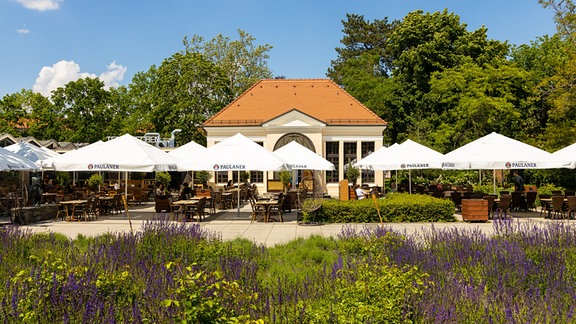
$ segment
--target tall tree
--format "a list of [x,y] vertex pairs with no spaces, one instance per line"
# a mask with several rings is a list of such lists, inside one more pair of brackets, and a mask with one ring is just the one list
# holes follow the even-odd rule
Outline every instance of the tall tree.
[[165,135],[177,128],[183,129],[178,138],[183,143],[193,140],[201,143],[205,142],[205,137],[200,127],[203,122],[218,111],[232,100],[232,95],[229,78],[221,68],[205,58],[202,54],[194,52],[187,52],[183,53],[177,53],[165,60],[158,69],[156,77],[152,85],[152,122],[156,131]]
[[[457,67],[470,62],[483,66],[488,64],[496,66],[504,61],[509,48],[507,44],[487,39],[487,30],[483,27],[475,31],[469,32],[458,16],[445,10],[442,12],[428,13],[419,10],[410,13],[399,22],[388,23],[387,20],[377,21],[377,26],[367,23],[360,17],[348,15],[349,21],[345,23],[345,35],[342,42],[350,45],[344,50],[338,51],[340,55],[329,71],[351,94],[366,104],[389,123],[385,140],[391,143],[401,141],[408,137],[425,142],[433,130],[428,117],[439,114],[429,110],[433,107],[426,96],[430,89],[430,81],[433,74]],[[379,40],[379,50],[372,50],[370,46],[363,46],[357,39]],[[379,65],[385,73],[373,73]],[[379,30],[380,36],[371,35]]]
[[5,95],[0,102],[0,114],[3,118],[0,118],[0,133],[20,134],[21,130],[22,123],[27,123],[28,121],[29,110],[28,99],[30,95],[30,91],[23,90],[19,93]]
[[524,70],[509,64],[502,64],[498,66],[482,65],[470,62],[447,70],[433,74],[430,84],[431,90],[427,95],[426,101],[430,103],[429,114],[423,118],[423,123],[431,126],[430,137],[432,143],[436,148],[445,153],[493,131],[515,138],[526,140],[531,132],[533,118],[524,118],[529,114],[528,110],[532,108],[530,74]]
[[238,96],[261,79],[268,79],[272,77],[272,73],[267,65],[268,53],[272,48],[270,44],[258,45],[254,44],[255,38],[245,31],[238,29],[238,39],[232,41],[230,37],[219,34],[209,41],[205,41],[203,37],[194,34],[189,40],[186,36],[183,41],[187,52],[194,52],[202,54],[210,61],[217,65],[224,71],[229,78],[234,97]]
[[104,83],[97,78],[86,78],[73,81],[53,91],[51,98],[59,113],[63,119],[64,127],[62,130],[63,138],[69,141],[76,142],[86,142],[91,143],[100,140],[105,139],[107,135],[118,135],[106,132],[106,125],[109,125],[113,117],[113,110],[110,105],[110,94],[104,87]]
[[542,80],[539,84],[537,89],[539,97],[547,103],[550,107],[548,111],[548,122],[545,137],[548,148],[555,149],[563,147],[576,141],[576,6],[572,0],[538,0],[544,7],[554,11],[556,24],[558,35],[565,43],[564,49],[567,54],[567,59],[564,63],[556,61],[550,63],[560,63],[556,74]]
[[392,67],[392,59],[389,47],[389,37],[394,28],[399,23],[396,20],[389,23],[387,17],[381,20],[376,19],[372,22],[365,20],[364,16],[355,14],[346,14],[347,20],[341,21],[344,27],[342,31],[344,35],[341,41],[343,47],[335,49],[338,55],[336,59],[332,61],[329,69],[327,75],[337,83],[343,85],[348,83],[346,79],[350,78],[349,72],[359,69],[363,69],[365,74],[377,77],[389,77]]

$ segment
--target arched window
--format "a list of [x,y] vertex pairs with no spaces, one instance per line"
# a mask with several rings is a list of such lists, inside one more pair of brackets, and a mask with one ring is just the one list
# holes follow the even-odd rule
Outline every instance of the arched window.
[[312,142],[308,137],[302,134],[298,133],[289,133],[284,135],[276,142],[274,147],[274,151],[280,148],[293,141],[295,141],[305,147],[314,152],[316,152],[316,151]]

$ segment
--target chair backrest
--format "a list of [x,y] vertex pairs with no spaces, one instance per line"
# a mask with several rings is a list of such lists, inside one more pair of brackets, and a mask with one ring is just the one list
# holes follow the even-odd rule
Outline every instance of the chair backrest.
[[576,211],[576,196],[569,196],[565,198],[567,199],[567,201],[568,209],[572,211]]
[[529,205],[533,204],[536,200],[537,196],[537,192],[535,191],[530,191],[526,192],[526,200],[528,205]]
[[504,191],[500,191],[501,196],[502,195],[506,195],[511,193],[510,192],[506,190],[502,190]]
[[564,196],[557,195],[553,195],[552,198],[552,206],[553,210],[557,211],[561,211],[563,206],[564,200]]
[[489,211],[492,210],[494,204],[495,198],[494,196],[486,195],[485,196],[484,194],[483,199],[488,201],[488,209]]
[[500,209],[509,209],[512,202],[512,196],[508,194],[503,194],[505,195],[501,195],[499,205]]

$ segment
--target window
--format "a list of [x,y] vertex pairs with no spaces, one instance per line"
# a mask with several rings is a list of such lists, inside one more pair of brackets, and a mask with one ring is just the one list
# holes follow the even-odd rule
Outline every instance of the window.
[[357,156],[356,152],[357,148],[357,143],[355,142],[351,142],[347,143],[344,143],[344,178],[348,179],[347,178],[346,173],[349,164],[353,165],[353,164],[358,161],[356,160]]
[[[363,158],[374,152],[374,148],[375,146],[374,142],[362,142],[361,145],[361,154],[362,158]],[[375,174],[374,170],[370,170],[362,169],[361,177],[362,181],[363,182],[374,183],[375,181]]]
[[217,171],[216,173],[216,177],[217,183],[227,183],[228,181],[228,171]]
[[326,183],[337,183],[339,180],[339,142],[326,142],[326,159],[330,162],[334,164],[334,170],[326,172]]
[[[250,182],[253,183],[263,183],[264,181],[264,172],[262,171],[250,171]],[[263,142],[255,142],[261,146],[263,146]]]

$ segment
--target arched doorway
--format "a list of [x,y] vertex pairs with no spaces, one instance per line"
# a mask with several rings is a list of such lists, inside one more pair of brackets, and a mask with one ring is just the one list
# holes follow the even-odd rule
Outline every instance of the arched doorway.
[[274,147],[274,151],[293,141],[295,141],[305,147],[314,152],[316,152],[316,151],[312,142],[308,137],[302,134],[298,133],[289,133],[284,135],[276,142]]
[[[299,144],[303,146],[316,153],[314,145],[310,139],[306,136],[302,134],[298,133],[287,133],[278,139],[274,147],[274,151],[288,144],[293,141],[295,141]],[[293,188],[305,177],[314,177],[314,170],[294,170],[292,174],[292,184]],[[274,175],[275,180],[278,176],[276,172]]]

